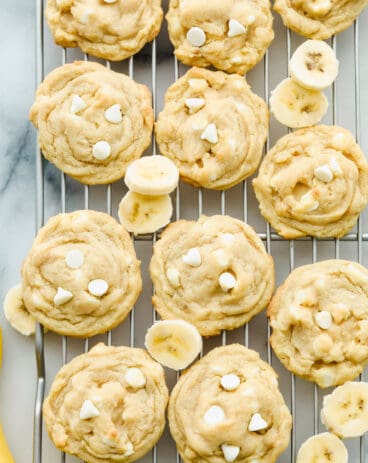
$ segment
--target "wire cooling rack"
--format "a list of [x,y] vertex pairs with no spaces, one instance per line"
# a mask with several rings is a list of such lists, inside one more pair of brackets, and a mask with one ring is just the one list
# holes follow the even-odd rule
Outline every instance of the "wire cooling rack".
[[[342,239],[318,239],[305,238],[295,241],[287,241],[276,235],[260,216],[249,180],[225,192],[216,192],[195,188],[181,182],[173,198],[175,203],[175,218],[195,219],[202,214],[228,214],[241,219],[253,226],[275,260],[278,286],[296,266],[330,258],[345,258],[363,263],[367,260],[368,222],[364,212],[355,229]],[[42,327],[38,325],[35,338],[37,366],[37,388],[34,413],[34,436],[33,463],[76,462],[80,460],[57,451],[49,440],[42,421],[42,402],[54,376],[61,366],[99,341],[109,344],[142,347],[146,330],[157,317],[151,305],[152,286],[148,273],[148,265],[157,234],[133,237],[137,253],[142,262],[143,292],[134,309],[122,325],[107,334],[83,340],[62,337],[51,333],[44,335]],[[174,58],[164,22],[160,36],[137,55],[122,63],[105,62],[82,54],[78,49],[63,49],[54,45],[44,19],[44,0],[36,0],[36,24],[37,84],[55,67],[75,59],[96,60],[115,70],[126,74],[151,88],[155,116],[162,107],[164,94],[169,85],[185,72],[185,68]],[[204,342],[204,354],[217,345],[239,342],[258,351],[263,359],[269,362],[279,374],[280,388],[293,416],[293,428],[289,447],[279,459],[279,463],[294,463],[299,446],[308,437],[323,430],[319,415],[323,396],[330,391],[323,391],[313,384],[299,379],[285,370],[272,353],[269,341],[270,328],[264,311],[242,328],[209,339]],[[341,125],[351,130],[364,149],[368,152],[368,116],[362,110],[368,103],[368,92],[366,85],[368,74],[368,52],[364,44],[368,44],[368,10],[348,30],[330,41],[340,60],[340,75],[328,93],[330,109],[323,122]],[[36,214],[37,231],[53,214],[84,208],[100,210],[116,216],[118,203],[126,190],[122,181],[106,186],[84,186],[62,174],[45,161],[37,147],[36,158],[37,201]],[[287,64],[292,52],[303,40],[284,27],[279,17],[275,15],[275,39],[262,62],[246,76],[254,91],[268,101],[271,89],[287,75]],[[155,449],[139,461],[146,463],[164,463],[181,462],[167,428]],[[368,443],[366,438],[347,441],[350,462],[368,463]],[[269,149],[287,130],[271,118],[270,133],[265,149]],[[167,370],[167,380],[169,387],[173,386],[179,374]],[[58,209],[49,198],[54,195],[56,188],[60,195]],[[148,154],[157,154],[154,136]]]

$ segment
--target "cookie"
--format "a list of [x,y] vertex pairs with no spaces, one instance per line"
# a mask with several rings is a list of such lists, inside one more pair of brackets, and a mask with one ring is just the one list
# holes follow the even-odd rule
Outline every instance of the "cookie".
[[272,329],[271,344],[277,356],[286,368],[302,378],[313,381],[323,388],[342,384],[357,377],[368,362],[368,270],[359,264],[343,260],[329,260],[300,267],[293,271],[277,291],[270,304],[268,312]]
[[258,353],[238,344],[233,344],[214,349],[185,372],[180,378],[172,392],[169,403],[168,415],[170,430],[184,463],[208,462],[213,463],[237,462],[241,463],[252,462],[273,463],[288,445],[292,422],[291,416],[278,387],[277,375],[269,365],[261,360]]
[[30,119],[38,130],[38,139],[43,155],[65,173],[85,184],[106,184],[122,178],[129,163],[141,156],[143,152],[150,144],[153,125],[153,113],[151,101],[151,94],[147,87],[137,83],[125,75],[117,73],[97,63],[83,61],[64,65],[52,71],[38,88],[35,101],[30,111]]
[[253,67],[261,60],[274,37],[272,17],[269,0],[175,0],[170,0],[168,12],[166,16],[170,39],[175,48],[175,56],[186,65],[194,65],[204,67],[212,66],[230,73],[244,74]]
[[368,0],[275,0],[273,8],[280,14],[285,25],[299,34],[308,38],[319,39],[328,39],[333,35],[341,32],[350,26],[368,4]]
[[114,61],[123,60],[133,55],[142,49],[144,45],[154,39],[159,33],[163,17],[163,12],[161,6],[161,0],[131,0],[127,1],[119,0],[47,0],[45,12],[46,19],[57,44],[66,47],[75,47],[79,46],[82,51],[98,57]]
[[272,295],[274,287],[274,267],[272,257],[267,254],[262,242],[252,228],[240,220],[227,216],[216,215],[211,217],[202,216],[198,221],[180,220],[169,225],[154,246],[153,254],[150,265],[150,273],[156,291],[152,299],[154,307],[163,319],[183,319],[195,325],[201,334],[205,336],[215,335],[226,329],[231,330],[243,325],[259,312],[266,307]]
[[179,169],[182,179],[194,185],[212,189],[227,189],[253,174],[257,168],[261,158],[264,144],[267,138],[269,117],[267,106],[263,99],[254,94],[244,78],[237,75],[229,75],[220,71],[215,72],[199,68],[192,68],[168,89],[165,98],[165,107],[159,115],[155,128],[160,152],[174,161]]
[[267,154],[261,164],[258,177],[252,181],[260,207],[261,214],[283,238],[292,239],[308,235],[321,238],[328,237],[342,237],[355,225],[361,211],[365,208],[368,202],[368,164],[363,153],[350,132],[340,127],[322,125],[296,131],[281,138]]
[[142,457],[153,447],[162,434],[165,424],[165,411],[168,400],[168,392],[165,382],[163,368],[150,357],[146,351],[136,348],[104,346],[101,342],[86,353],[74,358],[71,362],[62,367],[56,376],[43,406],[43,415],[48,434],[59,450],[76,456],[89,463],[130,463]]
[[40,230],[22,267],[22,293],[25,306],[32,316],[48,329],[60,334],[81,337],[90,336],[108,331],[122,322],[132,308],[140,293],[142,285],[139,262],[136,257],[133,245],[129,235],[121,225],[112,217],[103,213],[85,210],[62,214],[50,218],[45,226]]

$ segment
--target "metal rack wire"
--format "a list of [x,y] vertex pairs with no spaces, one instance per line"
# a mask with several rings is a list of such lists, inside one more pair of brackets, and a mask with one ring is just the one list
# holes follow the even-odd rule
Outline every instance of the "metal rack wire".
[[[259,231],[258,235],[265,243],[269,255],[278,244],[288,243],[288,255],[284,259],[290,271],[296,267],[296,244],[301,243],[306,246],[311,242],[311,263],[318,260],[319,243],[334,241],[334,257],[340,258],[340,242],[357,244],[357,261],[362,263],[363,253],[363,243],[368,241],[368,232],[363,233],[361,220],[359,220],[356,231],[350,233],[341,239],[329,239],[319,240],[307,237],[296,241],[287,242],[272,231],[269,224],[265,224],[265,231]],[[42,431],[42,403],[45,392],[46,373],[45,368],[45,339],[42,327],[37,325],[35,340],[35,345],[37,364],[37,389],[34,412],[34,434],[33,463],[43,463],[43,444],[45,440]],[[295,463],[297,448],[297,434],[298,430],[297,417],[297,381],[295,376],[284,372],[284,376],[289,378],[288,387],[289,404],[293,417],[293,427],[290,446],[282,460],[286,463]],[[44,0],[36,0],[36,21],[37,85],[43,80],[45,73],[45,45],[43,20],[44,8]],[[359,144],[361,137],[360,113],[359,46],[359,25],[357,20],[354,24],[354,76],[355,120],[356,138]],[[37,186],[36,209],[36,221],[37,231],[44,223],[45,212],[44,193],[44,178],[43,159],[38,147],[36,157],[36,178]],[[154,115],[157,116],[157,43],[155,39],[151,46],[151,87],[153,98]],[[320,430],[319,412],[320,390],[313,384],[313,402],[311,406],[313,410],[313,432],[317,434]],[[263,97],[268,102],[270,94],[270,51],[267,51],[263,62],[264,78]],[[246,179],[241,186],[241,218],[247,223],[249,210],[248,193],[248,183]],[[129,316],[129,345],[134,348],[136,334],[139,327],[136,320],[136,312],[134,307]],[[66,174],[60,174],[60,212],[66,212]],[[179,185],[175,195],[175,219],[179,220],[183,216],[181,206],[185,200]],[[269,340],[271,331],[267,320],[265,342],[267,342],[265,354],[266,359],[272,366],[274,362]],[[105,194],[105,212],[112,214],[112,186],[107,184]],[[156,234],[132,237],[135,245],[148,241],[153,245],[160,235]],[[359,449],[359,463],[367,463],[367,439],[361,438]],[[337,92],[334,84],[331,95],[332,101],[332,123],[337,124]],[[66,364],[68,357],[68,339],[62,336],[61,347],[61,365]],[[200,187],[197,191],[197,199],[198,217],[204,212],[204,192]],[[224,215],[227,211],[227,193],[223,190],[220,195],[219,212]],[[292,51],[292,40],[290,30],[286,30],[286,53],[288,62]],[[250,346],[250,323],[244,326],[241,336],[245,345]],[[151,454],[151,463],[167,463],[173,459],[159,459],[156,445]],[[87,210],[90,205],[90,187],[83,186],[84,206]],[[173,56],[173,74],[176,81],[180,76],[181,65]],[[130,57],[128,67],[128,75],[133,79],[135,72],[134,58]],[[224,330],[217,344],[226,344],[230,337]],[[61,49],[62,65],[68,61],[68,50]],[[112,333],[108,332],[104,340],[107,344],[112,345]],[[152,142],[152,155],[158,153],[153,133]],[[83,349],[86,353],[90,346],[89,339],[85,339]],[[60,456],[60,461],[65,463],[68,458],[63,452]],[[331,46],[336,50],[336,38],[332,37]],[[153,322],[157,317],[152,307],[151,318]],[[265,147],[265,153],[271,147],[269,138]],[[176,451],[176,463],[181,461]],[[106,61],[106,66],[110,68],[111,64]],[[89,60],[88,56],[84,54],[84,59]]]

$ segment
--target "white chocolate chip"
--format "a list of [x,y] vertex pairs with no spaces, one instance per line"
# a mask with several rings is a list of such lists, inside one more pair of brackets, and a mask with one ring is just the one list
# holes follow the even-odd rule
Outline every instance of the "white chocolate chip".
[[218,406],[214,405],[209,408],[206,412],[204,416],[204,421],[205,421],[207,425],[211,426],[216,425],[224,421],[225,417],[225,414],[222,408]]
[[228,37],[233,37],[244,34],[246,31],[246,27],[238,21],[235,19],[230,19],[228,23],[228,29],[229,27],[228,33]]
[[98,297],[102,296],[107,292],[108,288],[108,284],[105,280],[101,279],[94,279],[89,282],[88,287],[88,291],[93,295]]
[[201,135],[201,139],[204,140],[206,140],[211,143],[214,144],[218,143],[219,139],[216,125],[212,123],[209,123]]
[[130,442],[128,442],[126,446],[126,449],[123,456],[126,457],[133,455],[135,453],[133,444]]
[[229,258],[229,254],[222,249],[219,249],[215,251],[214,250],[213,255],[218,265],[223,268],[228,267],[230,259]]
[[206,80],[201,78],[192,78],[188,80],[188,84],[193,90],[198,91],[204,91],[208,86],[208,84]]
[[99,160],[103,160],[109,157],[111,153],[111,147],[107,141],[102,140],[93,145],[92,152],[94,157]]
[[239,54],[237,55],[236,55],[230,58],[230,62],[234,64],[239,64],[243,62],[243,57]]
[[316,210],[319,206],[319,202],[315,199],[311,192],[309,191],[302,196],[300,200],[300,209],[303,211],[311,212]]
[[256,19],[257,18],[253,15],[249,15],[247,19],[247,23],[248,25],[254,23]]
[[178,270],[173,267],[169,267],[166,272],[166,276],[170,283],[176,288],[180,286],[180,275]]
[[309,6],[310,10],[316,14],[319,15],[317,14],[323,15],[329,12],[331,8],[331,0],[318,0],[314,2],[312,2]]
[[197,248],[191,248],[182,258],[183,262],[193,267],[197,267],[201,265],[202,261],[201,256]]
[[115,104],[107,108],[104,112],[104,116],[107,121],[115,124],[120,123],[123,119],[121,112],[121,108],[120,104]]
[[185,104],[189,109],[191,114],[192,114],[196,112],[205,105],[205,100],[202,98],[188,98],[185,100]]
[[248,426],[248,430],[251,432],[256,432],[267,428],[268,427],[268,423],[262,418],[261,414],[257,413],[255,413],[251,418],[251,419]]
[[93,12],[93,10],[89,8],[88,8],[81,14],[80,18],[80,22],[85,25],[88,24],[90,16]]
[[191,27],[188,31],[186,37],[190,44],[195,47],[200,47],[205,44],[206,39],[206,35],[204,31],[201,28],[197,27]]
[[330,164],[331,169],[334,174],[338,175],[343,173],[341,168],[336,158],[332,158],[330,161],[329,166]]
[[237,282],[235,278],[232,274],[228,272],[225,272],[220,275],[219,279],[219,283],[223,291],[226,292],[232,289],[236,286]]
[[324,164],[324,165],[317,167],[314,171],[314,176],[319,180],[323,182],[328,183],[332,181],[333,179],[333,174],[328,164]]
[[137,389],[143,388],[146,384],[146,379],[144,375],[140,369],[138,368],[128,368],[125,374],[125,380],[129,386],[130,386]]
[[327,330],[332,327],[333,322],[333,318],[330,312],[325,310],[316,313],[314,319],[315,317],[315,321],[319,327],[325,330]]
[[235,238],[234,234],[230,233],[222,233],[220,236],[221,241],[225,244],[228,245],[230,245],[234,243]]
[[100,414],[98,410],[90,400],[85,400],[80,410],[80,419],[85,420],[89,420],[87,419],[98,417]]
[[76,249],[74,250],[70,250],[67,254],[65,258],[66,264],[69,268],[73,269],[77,269],[81,267],[83,265],[84,261],[84,255],[80,250]]
[[55,305],[62,305],[67,302],[73,298],[73,294],[69,291],[62,288],[63,287],[58,287],[58,288],[53,301]]
[[73,93],[70,108],[70,112],[73,114],[75,114],[82,110],[88,106],[86,104],[81,97]]
[[228,374],[221,377],[221,386],[226,390],[231,391],[235,390],[239,387],[240,383],[240,379],[237,375],[233,374]]
[[230,463],[234,462],[238,456],[240,451],[240,448],[237,446],[222,444],[221,447],[225,460]]

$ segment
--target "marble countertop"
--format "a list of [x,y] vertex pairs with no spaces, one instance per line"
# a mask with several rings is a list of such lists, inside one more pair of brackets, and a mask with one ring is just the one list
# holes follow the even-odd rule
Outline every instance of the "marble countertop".
[[[19,282],[21,264],[30,247],[36,230],[35,213],[36,185],[35,181],[36,133],[28,120],[28,111],[33,99],[35,88],[35,0],[2,0],[0,20],[0,132],[1,136],[0,201],[0,302],[10,287]],[[30,463],[32,459],[32,435],[36,372],[33,338],[25,338],[11,329],[0,310],[0,324],[3,330],[3,365],[0,375],[0,418],[17,463]],[[355,131],[354,102],[354,56],[352,52],[354,41],[353,28],[338,37],[336,42],[341,68],[336,88],[337,102],[336,122]],[[368,41],[368,9],[360,18],[360,34],[361,146],[368,153],[368,83],[368,55],[366,45]],[[138,304],[136,324],[143,328],[135,334],[136,345],[142,346],[145,328],[153,321],[149,302],[151,289],[147,270],[151,243],[140,243],[137,250],[143,262],[145,291]],[[286,40],[280,20],[275,18],[277,37],[270,50],[270,89],[286,76],[287,62],[285,58]],[[45,218],[60,211],[60,175],[55,168],[48,166],[45,171]],[[162,106],[164,90],[174,80],[173,62],[168,53],[166,59],[159,54],[158,93],[158,108]],[[258,350],[264,358],[267,353],[265,333],[266,323],[263,314],[250,323],[250,346]],[[60,365],[60,337],[48,334],[46,347],[48,359],[48,384]],[[195,188],[183,185],[181,213],[184,218],[196,218],[198,198]],[[288,274],[288,243],[276,243],[273,247],[273,254],[278,263],[278,283]],[[84,207],[84,188],[76,182],[67,180],[68,210]],[[61,63],[61,50],[52,43],[48,30],[45,30],[46,54],[45,67],[47,72]],[[307,407],[297,418],[298,429],[297,440],[298,444],[312,432],[313,421],[311,408]],[[240,218],[242,211],[242,189],[237,187],[227,193],[226,212]],[[264,231],[265,225],[258,212],[254,197],[249,187],[248,196],[249,213],[248,222],[260,231]],[[147,56],[143,53],[138,59],[135,69],[135,78],[150,85],[151,80]],[[249,72],[248,80],[257,94],[264,95],[263,64]],[[210,214],[220,212],[220,197],[218,193],[203,192],[204,212]],[[160,463],[174,462],[174,446],[166,433],[158,454]],[[90,207],[103,210],[105,206],[106,191],[103,186],[90,189]],[[296,245],[296,266],[311,260],[311,247],[308,242]],[[297,401],[301,404],[306,396],[312,399],[312,384],[297,383]],[[318,259],[334,257],[333,243],[318,243]],[[343,242],[341,246],[341,257],[356,259],[356,244]],[[125,324],[113,339],[114,344],[129,342],[129,324]],[[290,380],[277,363],[276,367],[281,375],[281,388],[288,401]],[[270,144],[287,130],[271,120]],[[112,191],[114,213],[123,191],[121,183],[117,182]],[[170,48],[165,30],[158,41],[159,52],[167,53]],[[48,442],[45,463],[54,463],[59,456]],[[68,358],[84,349],[81,340],[69,344]],[[238,331],[228,335],[228,341],[241,340],[244,332]],[[219,337],[206,342],[206,349],[222,342]],[[367,213],[363,213],[363,231],[368,232]],[[363,243],[364,263],[368,264],[367,243]],[[332,123],[332,104],[325,119],[325,123]],[[69,61],[81,55],[74,51],[67,55]],[[293,35],[293,48],[303,40]],[[291,463],[286,453],[278,463]],[[169,383],[174,381],[175,374],[168,374]],[[356,443],[351,443],[351,452],[358,448]],[[328,97],[331,104],[332,94],[328,91]],[[78,460],[66,458],[69,463]]]

